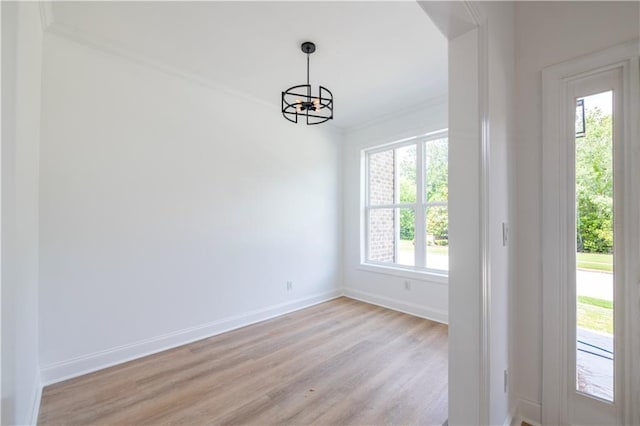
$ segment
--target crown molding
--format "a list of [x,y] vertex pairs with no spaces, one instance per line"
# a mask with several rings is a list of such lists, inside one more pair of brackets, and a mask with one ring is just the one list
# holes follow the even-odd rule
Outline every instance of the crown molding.
[[472,1],[467,0],[459,1],[428,1],[418,0],[419,5],[433,23],[448,40],[452,40],[462,35],[475,28],[479,25],[478,14]]
[[422,109],[427,109],[448,104],[448,93],[444,93],[433,97],[425,101],[414,104],[398,110],[371,118],[354,126],[344,129],[345,133],[349,133],[356,132],[377,124],[382,121],[390,120],[410,114]]
[[48,32],[55,35],[108,54],[114,55],[166,74],[183,79],[195,84],[200,85],[230,95],[241,98],[254,104],[270,109],[277,109],[278,105],[274,103],[268,102],[216,82],[210,79],[174,66],[162,61],[157,60],[135,51],[84,31],[79,30],[54,22],[48,28]]
[[[50,1],[41,2],[41,15],[44,27],[47,21],[46,32],[64,38],[107,54],[114,55],[166,74],[234,97],[241,98],[248,102],[270,110],[280,111],[280,104],[269,102],[217,82],[211,79],[147,56],[124,46],[86,32],[53,21],[53,15]],[[340,136],[344,134],[344,129],[332,122],[322,127]],[[47,6],[43,6],[46,2]]]

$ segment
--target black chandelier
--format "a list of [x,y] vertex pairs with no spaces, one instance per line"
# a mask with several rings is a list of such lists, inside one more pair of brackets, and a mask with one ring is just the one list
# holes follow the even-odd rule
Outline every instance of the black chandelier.
[[312,95],[311,86],[309,82],[309,62],[310,54],[315,52],[316,48],[315,44],[311,42],[304,42],[301,46],[302,52],[307,54],[307,84],[294,86],[282,92],[282,114],[288,120],[294,123],[298,123],[298,116],[306,117],[306,125],[312,125],[321,124],[333,118],[333,94],[326,88],[320,85],[317,97]]

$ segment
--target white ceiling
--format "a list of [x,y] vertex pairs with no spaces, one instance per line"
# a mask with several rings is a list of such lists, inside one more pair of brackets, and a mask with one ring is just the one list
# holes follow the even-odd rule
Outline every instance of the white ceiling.
[[262,2],[53,2],[54,25],[76,30],[154,60],[159,61],[270,103],[279,105],[281,91],[296,84],[303,84],[306,78],[305,57],[298,46],[307,39],[316,43],[317,51],[311,57],[311,85],[322,84],[333,92],[335,105],[334,124],[343,128],[356,126],[375,118],[420,104],[445,93],[447,89],[447,41],[415,1],[375,2]]

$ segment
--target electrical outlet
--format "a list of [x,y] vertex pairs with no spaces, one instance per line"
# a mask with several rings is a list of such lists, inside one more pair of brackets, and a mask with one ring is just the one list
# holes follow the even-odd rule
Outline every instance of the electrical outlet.
[[504,393],[507,393],[508,387],[508,372],[505,368],[504,373]]
[[287,291],[291,291],[293,288],[293,282],[291,281],[287,281],[286,285],[287,287]]
[[406,291],[410,291],[411,289],[411,282],[409,280],[405,280],[404,283],[404,287]]

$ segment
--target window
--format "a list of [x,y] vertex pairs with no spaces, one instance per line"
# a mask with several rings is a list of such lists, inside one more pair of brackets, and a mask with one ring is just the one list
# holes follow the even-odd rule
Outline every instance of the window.
[[[576,312],[576,391],[610,402],[614,402],[614,317],[617,306],[614,302],[614,281],[618,272],[614,269],[615,260],[614,212],[614,135],[613,90],[605,91],[580,98],[576,102],[583,107],[577,111],[574,153],[575,169],[574,178],[575,208],[576,256],[576,297],[574,301]],[[581,112],[584,117],[581,123],[578,117]]]
[[444,274],[448,269],[448,142],[446,130],[366,150],[365,151],[365,178],[364,239],[365,243],[364,264],[399,267],[405,269]]

